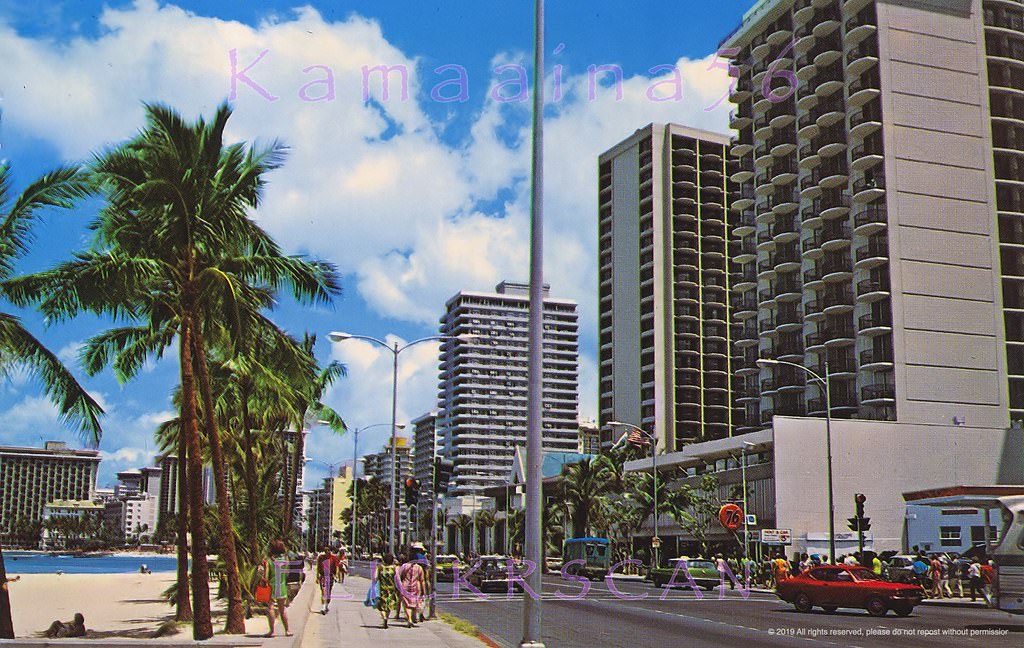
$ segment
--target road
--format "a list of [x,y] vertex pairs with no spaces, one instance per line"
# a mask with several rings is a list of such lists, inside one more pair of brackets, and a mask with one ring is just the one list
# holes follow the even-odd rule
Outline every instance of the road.
[[[643,581],[615,580],[612,591],[606,582],[594,582],[584,596],[582,585],[553,576],[544,576],[543,609],[544,644],[549,648],[602,648],[749,646],[903,646],[909,648],[936,646],[1024,646],[1024,619],[983,608],[933,604],[917,606],[911,616],[874,618],[859,610],[841,610],[831,615],[816,609],[813,613],[801,614],[769,592],[703,591],[701,599],[690,589],[662,591]],[[455,596],[450,583],[439,583],[439,609],[469,621],[501,647],[515,648],[521,639],[523,594],[489,593],[485,599],[464,591]]]

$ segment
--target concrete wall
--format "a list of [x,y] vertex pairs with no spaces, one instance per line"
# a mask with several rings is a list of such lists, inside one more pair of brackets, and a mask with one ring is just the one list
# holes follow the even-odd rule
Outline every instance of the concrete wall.
[[612,257],[614,279],[613,288],[613,323],[612,336],[614,352],[612,370],[614,375],[613,410],[617,420],[640,424],[640,352],[639,255],[639,207],[638,203],[639,181],[639,145],[635,142],[612,160],[612,208],[613,212]]
[[[902,497],[904,492],[955,485],[1024,484],[1024,431],[970,427],[936,426],[853,420],[833,420],[832,441],[835,523],[837,535],[848,534],[850,541],[837,543],[837,553],[847,553],[856,547],[856,536],[847,528],[847,519],[854,514],[853,494],[860,492],[867,496],[865,509],[871,523],[871,547],[876,551],[904,549],[905,540],[905,503]],[[821,419],[775,417],[773,429],[775,454],[776,520],[777,527],[793,529],[794,545],[790,551],[804,551],[810,533],[812,548],[828,551],[828,532],[825,421]]]
[[998,251],[987,91],[979,0],[963,0],[951,3],[878,2],[885,160],[888,184],[889,233],[897,417],[900,422],[947,425],[956,417],[973,426],[1002,428],[1009,424],[1005,352],[998,277]]

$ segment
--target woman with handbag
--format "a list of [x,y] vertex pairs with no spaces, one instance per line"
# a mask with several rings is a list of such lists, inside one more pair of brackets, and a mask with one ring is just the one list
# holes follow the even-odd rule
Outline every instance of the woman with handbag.
[[289,631],[286,610],[288,602],[288,593],[286,580],[285,559],[286,548],[283,540],[277,539],[270,543],[270,558],[262,563],[258,569],[259,582],[255,592],[257,601],[267,603],[269,630],[265,637],[273,637],[275,633],[276,613],[279,612],[285,631],[285,636],[292,636]]

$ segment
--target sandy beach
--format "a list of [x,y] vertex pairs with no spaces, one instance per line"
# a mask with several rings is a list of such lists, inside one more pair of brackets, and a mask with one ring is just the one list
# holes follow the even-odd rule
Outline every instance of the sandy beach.
[[[55,619],[70,620],[77,611],[84,615],[89,639],[118,638],[150,638],[163,622],[173,619],[173,609],[161,597],[161,593],[175,581],[174,573],[154,573],[150,574],[24,574],[20,580],[9,584],[16,636],[22,638],[39,638]],[[255,616],[246,621],[247,635],[254,636],[267,632],[266,616]],[[219,633],[223,626],[224,602],[213,600],[214,630]],[[182,626],[181,632],[169,639],[191,638],[191,626]],[[211,583],[211,595],[216,594],[216,583]]]

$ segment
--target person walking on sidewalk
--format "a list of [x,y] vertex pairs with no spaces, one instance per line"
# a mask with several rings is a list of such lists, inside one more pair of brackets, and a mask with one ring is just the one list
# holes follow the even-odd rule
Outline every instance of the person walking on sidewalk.
[[333,554],[335,565],[335,577],[339,583],[343,584],[348,570],[348,561],[345,550],[338,548]]
[[327,614],[328,613],[336,571],[335,564],[335,559],[330,546],[325,545],[320,554],[315,558],[316,576],[316,581],[320,588],[322,600],[322,605],[321,614]]
[[375,576],[378,592],[377,610],[381,614],[384,629],[388,629],[388,618],[392,610],[398,609],[399,599],[396,584],[396,572],[394,554],[388,553],[383,556],[382,563],[377,566]]
[[405,561],[396,571],[397,581],[400,586],[401,601],[404,608],[409,628],[414,627],[417,620],[422,621],[422,607],[427,589],[423,566],[413,557]]
[[937,554],[933,554],[929,566],[929,573],[931,585],[930,592],[930,596],[937,599],[943,598],[941,587],[940,588],[942,566]]
[[268,605],[268,618],[269,630],[265,637],[273,637],[275,633],[276,617],[276,612],[280,613],[281,620],[285,630],[285,636],[291,636],[286,610],[288,602],[288,594],[286,578],[286,547],[284,542],[278,538],[271,542],[269,552],[270,556],[259,568],[259,578],[269,583],[271,600]]
[[968,574],[971,600],[976,602],[976,597],[978,593],[984,594],[982,586],[982,575],[981,566],[977,558],[975,558],[968,568]]

